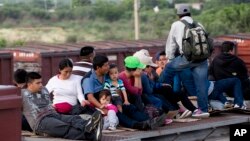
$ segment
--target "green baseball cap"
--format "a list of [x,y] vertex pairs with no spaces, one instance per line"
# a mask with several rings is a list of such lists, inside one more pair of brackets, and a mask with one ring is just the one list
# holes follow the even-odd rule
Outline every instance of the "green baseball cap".
[[147,66],[145,64],[141,63],[137,57],[131,56],[129,56],[125,58],[124,63],[125,61],[125,66],[129,68],[138,68],[143,69]]

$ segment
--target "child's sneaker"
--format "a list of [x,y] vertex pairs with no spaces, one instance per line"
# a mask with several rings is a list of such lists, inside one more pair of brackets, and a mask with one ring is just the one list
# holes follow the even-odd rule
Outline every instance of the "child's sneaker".
[[111,125],[111,126],[108,127],[108,129],[112,131],[117,129],[116,128],[116,127]]
[[188,110],[185,110],[183,113],[182,112],[178,118],[179,119],[183,119],[191,116],[192,114],[192,112]]
[[207,112],[204,112],[199,109],[197,109],[193,112],[192,117],[197,118],[207,118],[211,115]]
[[167,125],[172,123],[174,121],[171,119],[167,119],[169,118],[165,119],[165,123],[163,124]]

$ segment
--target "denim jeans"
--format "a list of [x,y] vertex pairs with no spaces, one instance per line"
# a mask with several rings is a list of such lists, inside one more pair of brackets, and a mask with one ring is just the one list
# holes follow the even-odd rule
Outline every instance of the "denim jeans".
[[225,78],[227,79],[222,79],[215,82],[214,86],[214,90],[212,92],[209,96],[208,98],[214,100],[218,100],[222,102],[224,104],[227,100],[225,96],[224,97],[223,92],[225,92],[229,91],[233,92],[234,102],[234,104],[239,104],[237,105],[242,106],[243,104],[243,100],[244,100],[242,91],[241,86],[241,81],[237,78]]
[[185,69],[181,71],[177,71],[174,77],[173,86],[173,91],[174,93],[178,93],[181,92],[182,86],[182,84],[187,91],[189,97],[190,96],[196,96],[196,89],[195,87],[193,78],[192,73],[190,68],[186,68],[188,69]]
[[[190,76],[193,77],[194,85],[190,83],[189,87],[186,88],[190,89],[196,89],[196,91],[192,90],[194,92],[196,92],[198,106],[203,112],[207,112],[208,110],[208,92],[207,83],[208,79],[207,77],[208,71],[208,67],[207,60],[197,63],[195,63],[187,61],[185,57],[181,55],[172,60],[172,62],[168,63],[164,69],[160,78],[159,77],[160,82],[168,83],[169,84],[173,84],[173,79],[177,72],[182,71],[186,69],[190,69],[192,75]],[[182,79],[185,80],[185,77]],[[194,95],[196,94],[191,94]]]
[[122,113],[118,111],[117,116],[119,120],[120,125],[121,125],[128,128],[133,128],[133,127],[135,123],[145,121],[149,119],[149,116],[145,113],[140,111],[132,104],[128,105],[124,105],[122,106],[123,110],[123,112]]

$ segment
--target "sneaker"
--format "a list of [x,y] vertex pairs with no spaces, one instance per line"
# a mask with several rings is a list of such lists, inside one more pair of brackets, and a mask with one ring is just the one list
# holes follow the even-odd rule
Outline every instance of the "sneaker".
[[233,106],[231,103],[227,102],[224,103],[224,108],[227,109],[228,108],[232,108]]
[[171,119],[167,119],[169,118],[165,119],[165,123],[163,124],[167,125],[172,123],[174,121]]
[[90,132],[94,129],[95,129],[98,124],[102,118],[102,116],[101,112],[97,111],[95,111],[91,116],[91,117],[88,121],[88,122],[85,126],[85,132],[91,133]]
[[192,117],[197,118],[207,118],[211,115],[207,112],[204,112],[199,109],[197,109],[193,112]]
[[241,109],[246,110],[247,108],[244,104],[240,107],[237,103],[236,105],[235,103],[234,108],[239,109]]
[[180,119],[183,119],[191,116],[192,114],[192,112],[188,110],[186,110],[182,113],[181,113],[179,117],[176,118]]
[[149,120],[141,122],[136,122],[133,126],[132,128],[135,129],[142,130],[146,130],[150,129],[149,124]]
[[96,141],[101,141],[102,135],[103,124],[103,120],[101,117],[97,125],[97,126],[94,130],[94,138],[91,140]]
[[116,130],[116,127],[114,126],[109,126],[108,129],[112,131]]
[[159,127],[163,125],[164,125],[167,115],[165,114],[163,114],[150,120],[150,127],[149,125],[150,129],[156,129],[154,128]]

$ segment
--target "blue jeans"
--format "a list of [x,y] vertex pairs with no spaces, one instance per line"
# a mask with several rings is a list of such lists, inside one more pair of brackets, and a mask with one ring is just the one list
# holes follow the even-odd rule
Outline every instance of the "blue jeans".
[[222,79],[215,82],[214,86],[214,90],[212,92],[209,96],[208,98],[214,100],[218,100],[222,102],[224,104],[227,100],[225,96],[224,97],[223,92],[225,92],[229,91],[233,92],[234,100],[234,104],[241,106],[243,105],[243,95],[241,85],[241,81],[237,78],[225,78],[227,79]]
[[189,97],[190,96],[196,96],[196,89],[195,87],[193,78],[192,73],[190,68],[186,68],[188,69],[185,69],[181,71],[176,72],[175,76],[174,77],[173,86],[172,84],[173,88],[173,92],[176,93],[180,93],[182,88],[182,84],[187,91]]
[[141,112],[132,104],[128,105],[124,105],[122,106],[123,110],[123,112],[122,113],[118,111],[117,116],[119,120],[120,125],[121,125],[128,128],[133,128],[133,127],[135,123],[145,121],[149,119],[149,117],[146,113],[142,112]]
[[156,108],[161,109],[162,109],[162,103],[161,99],[160,99],[153,94],[149,94],[143,93],[142,95],[142,99],[145,104],[151,104],[155,106]]
[[190,69],[193,79],[194,84],[192,84],[190,83],[189,87],[186,88],[190,89],[196,89],[195,91],[193,90],[193,92],[196,92],[198,106],[203,112],[207,112],[208,110],[208,91],[207,84],[208,80],[207,76],[208,72],[208,67],[207,60],[198,63],[194,63],[187,61],[185,57],[180,55],[172,60],[172,62],[168,63],[165,67],[163,71],[163,74],[159,77],[160,82],[168,83],[169,84],[173,84],[173,78],[177,72],[182,71],[188,69]]

